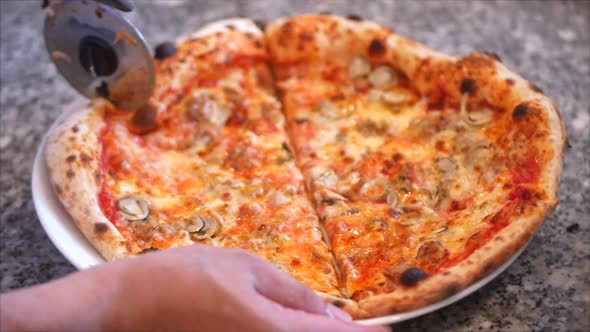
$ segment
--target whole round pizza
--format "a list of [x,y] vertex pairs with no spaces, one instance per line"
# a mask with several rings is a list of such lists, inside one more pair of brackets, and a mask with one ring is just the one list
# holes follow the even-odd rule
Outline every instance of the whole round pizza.
[[536,86],[506,68],[493,53],[473,53],[459,59],[440,54],[373,22],[327,15],[308,15],[276,20],[264,26],[248,19],[231,19],[210,24],[188,38],[159,46],[156,51],[157,85],[148,105],[134,111],[121,111],[104,99],[93,100],[87,107],[71,111],[49,134],[45,156],[54,190],[81,231],[107,260],[121,259],[176,246],[201,244],[249,250],[319,293],[327,299],[359,319],[415,309],[451,296],[488,274],[522,247],[556,205],[563,147],[568,144],[558,108]]

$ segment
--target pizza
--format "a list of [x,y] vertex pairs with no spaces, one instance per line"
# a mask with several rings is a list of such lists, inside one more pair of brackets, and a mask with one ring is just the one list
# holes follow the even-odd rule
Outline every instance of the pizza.
[[262,27],[247,19],[231,19],[212,23],[187,38],[158,47],[156,55],[157,86],[148,104],[133,112],[120,110],[102,98],[68,112],[49,133],[45,157],[54,190],[80,230],[107,260],[128,258],[155,250],[194,244],[247,249],[312,288],[328,301],[350,312],[356,318],[367,318],[419,308],[457,293],[495,269],[523,247],[556,204],[563,149],[567,146],[566,132],[557,107],[533,84],[507,69],[495,54],[475,52],[459,59],[440,54],[373,22],[330,15],[307,15],[275,20]]

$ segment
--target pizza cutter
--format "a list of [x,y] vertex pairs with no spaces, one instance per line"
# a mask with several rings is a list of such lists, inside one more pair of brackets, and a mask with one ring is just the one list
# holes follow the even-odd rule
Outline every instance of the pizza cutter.
[[44,25],[44,35],[46,47],[50,57],[61,75],[79,92],[89,98],[103,97],[109,100],[120,109],[133,110],[147,104],[155,86],[155,70],[152,56],[141,33],[127,20],[116,9],[127,12],[134,10],[131,0],[45,0],[44,5],[47,14]]

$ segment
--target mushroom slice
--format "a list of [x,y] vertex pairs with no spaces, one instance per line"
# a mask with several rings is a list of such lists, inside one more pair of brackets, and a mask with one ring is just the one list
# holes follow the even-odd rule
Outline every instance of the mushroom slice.
[[384,89],[395,82],[397,78],[394,71],[390,67],[386,66],[379,66],[373,70],[368,77],[369,81],[373,87],[380,89]]
[[436,163],[437,168],[442,172],[443,176],[443,178],[450,178],[458,169],[458,165],[456,161],[451,157],[444,157],[437,160]]
[[442,226],[444,227],[441,227],[433,231],[432,234],[435,235],[441,234],[448,231],[448,227],[446,226]]
[[354,58],[353,58],[350,64],[348,69],[349,73],[352,78],[357,78],[369,74],[371,70],[371,66],[369,62],[363,57],[362,56],[358,56]]
[[369,231],[384,232],[388,227],[389,229],[389,224],[382,220],[376,219],[365,225],[367,231]]
[[210,216],[195,215],[190,221],[186,229],[190,233],[192,238],[198,240],[203,240],[215,236],[220,229],[220,225],[219,218]]
[[464,94],[461,99],[460,108],[460,115],[462,120],[467,124],[471,126],[482,126],[492,121],[494,113],[492,109],[486,108],[482,108],[468,112],[467,111],[467,103],[468,95]]
[[372,200],[377,201],[386,198],[390,190],[390,184],[384,177],[378,177],[373,179],[369,180],[363,184],[359,191],[359,194],[368,198]]
[[445,257],[447,251],[443,244],[439,241],[425,241],[420,247],[417,252],[416,256],[416,260],[420,266],[431,268],[441,263]]
[[327,119],[336,119],[340,117],[341,113],[339,109],[334,103],[330,101],[325,100],[319,102],[315,105],[314,110],[315,111],[319,112],[321,115]]
[[148,216],[150,212],[149,204],[147,200],[142,197],[134,195],[130,195],[119,199],[117,203],[117,207],[119,212],[126,220],[131,221],[141,221],[145,220]]
[[411,100],[411,95],[404,93],[388,91],[384,92],[381,96],[382,101],[387,104],[392,105],[398,105],[403,104]]

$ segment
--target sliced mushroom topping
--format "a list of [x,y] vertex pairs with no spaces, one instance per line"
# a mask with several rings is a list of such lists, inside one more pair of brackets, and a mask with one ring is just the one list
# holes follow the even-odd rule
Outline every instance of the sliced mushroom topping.
[[368,223],[366,226],[367,231],[371,231],[382,232],[389,227],[389,224],[387,222],[380,220],[376,219]]
[[190,224],[186,226],[186,230],[190,233],[196,233],[202,231],[206,226],[206,224],[204,218],[200,216],[196,216],[190,220]]
[[452,200],[449,189],[452,183],[453,182],[447,181],[442,181],[438,186],[436,190],[435,195],[433,199],[434,203],[433,208],[436,209],[446,209],[449,205]]
[[426,279],[429,275],[424,271],[418,268],[414,267],[412,267],[403,272],[400,276],[400,283],[406,286],[413,286],[415,285],[422,280]]
[[419,265],[423,267],[430,268],[435,266],[441,263],[444,258],[446,254],[446,249],[443,244],[439,241],[426,241],[419,248],[416,256],[416,260]]
[[386,178],[378,177],[373,179],[369,180],[363,184],[359,191],[359,194],[368,198],[375,201],[385,199],[390,190],[390,185]]
[[391,190],[387,193],[386,198],[386,202],[389,206],[393,208],[397,207],[398,199],[398,194]]
[[337,193],[330,190],[323,190],[316,192],[314,195],[316,199],[320,201],[323,205],[327,205],[330,206],[335,204],[336,202],[341,201],[347,201],[346,197],[342,196]]
[[324,100],[317,103],[314,108],[314,111],[318,112],[324,117],[328,119],[336,119],[340,117],[341,113],[340,109],[333,103],[329,101]]
[[469,150],[465,157],[465,163],[468,169],[472,169],[475,165],[480,164],[485,164],[490,156],[490,144],[480,144]]
[[432,217],[437,217],[437,214],[431,209],[425,206],[415,205],[408,206],[404,206],[399,208],[403,212],[396,221],[400,224],[405,226],[409,226],[422,224],[430,221]]
[[216,235],[220,227],[220,223],[217,217],[197,215],[191,219],[189,226],[187,226],[187,232],[191,233],[191,237],[196,240],[201,240],[205,239],[210,238]]
[[371,65],[370,64],[365,58],[361,56],[356,56],[358,57],[353,58],[350,64],[348,69],[349,73],[352,78],[356,78],[364,76],[370,73],[371,69]]
[[337,183],[338,179],[334,171],[330,168],[325,167],[321,166],[314,166],[310,171],[310,175],[311,183],[307,183],[309,188],[311,184],[315,187],[334,187]]
[[353,188],[360,180],[360,173],[357,171],[353,171],[349,173],[340,177],[337,187],[338,192],[342,192],[343,193],[347,192]]
[[279,191],[273,191],[275,192],[271,195],[270,200],[271,205],[275,206],[279,206],[290,202],[292,200],[291,199]]
[[379,66],[373,70],[370,74],[368,78],[373,87],[380,89],[384,89],[395,82],[397,78],[395,73],[390,67],[386,66]]
[[437,167],[442,173],[443,178],[449,178],[453,176],[458,169],[459,168],[457,162],[451,157],[444,157],[442,158],[441,158],[436,161],[436,165]]
[[184,103],[187,116],[196,121],[212,123],[216,128],[223,126],[226,122],[230,115],[230,110],[220,104],[218,95],[208,92],[200,92],[194,94]]
[[460,115],[462,120],[467,124],[471,126],[482,126],[490,122],[493,118],[494,113],[491,109],[483,107],[479,109],[467,112],[467,103],[468,95],[463,93],[461,100],[460,109]]
[[386,103],[392,105],[399,105],[408,102],[411,98],[412,97],[408,94],[397,93],[389,91],[388,92],[384,92],[381,97],[382,101]]
[[448,231],[448,227],[444,226],[442,227],[441,227],[437,229],[432,232],[433,235],[436,235],[444,233]]
[[150,212],[149,204],[147,200],[139,196],[131,195],[120,199],[117,203],[118,211],[126,220],[131,221],[141,221],[145,220],[148,216]]

